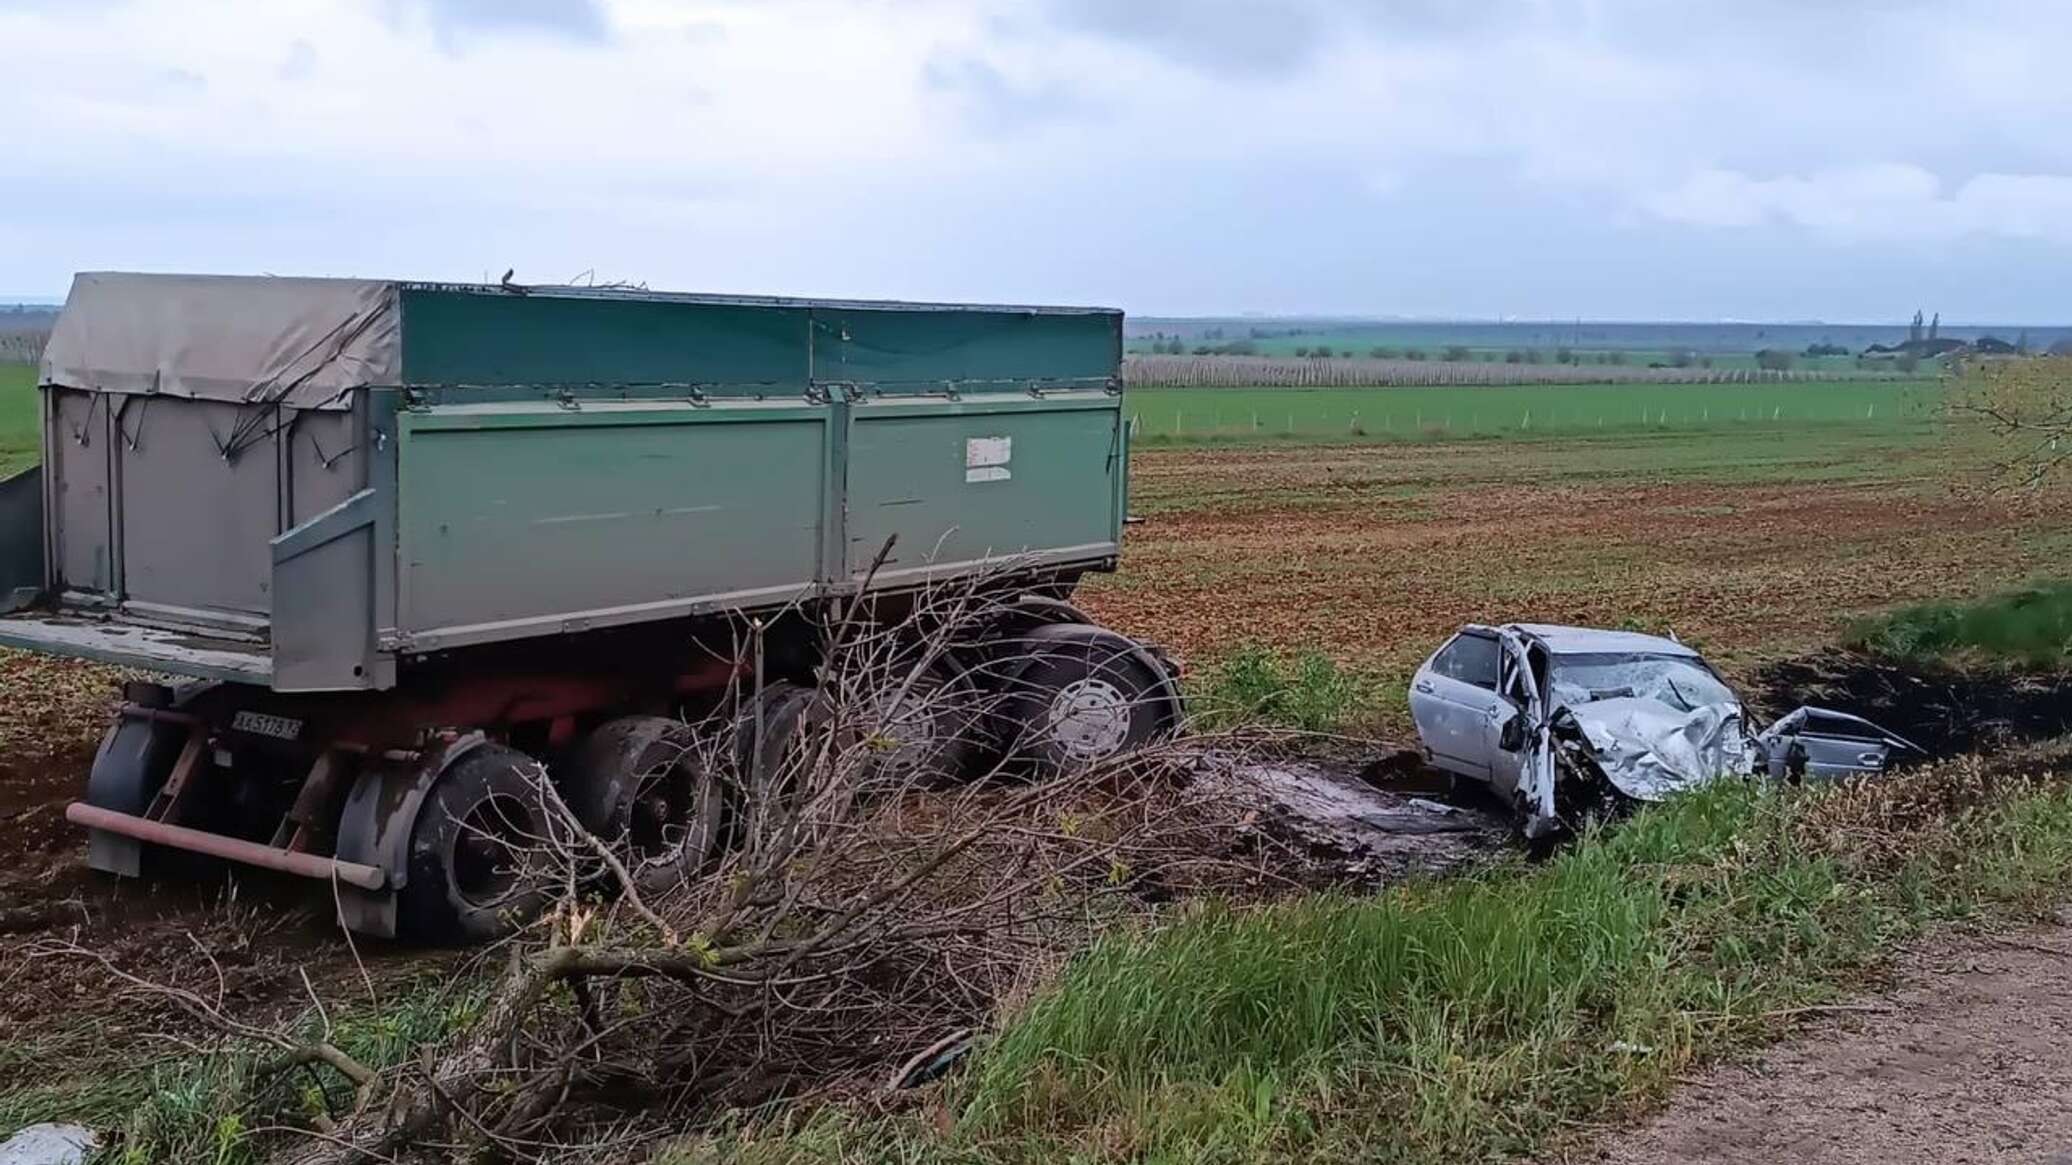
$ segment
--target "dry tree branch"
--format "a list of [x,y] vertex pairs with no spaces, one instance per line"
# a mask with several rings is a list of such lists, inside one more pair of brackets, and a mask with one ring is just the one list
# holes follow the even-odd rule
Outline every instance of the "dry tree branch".
[[[278,1048],[281,1054],[260,1068],[260,1075],[269,1077],[302,1065],[321,1064],[334,1068],[355,1087],[355,1113],[363,1111],[380,1090],[381,1076],[332,1043],[328,1013],[323,1013],[324,1037],[313,1041],[299,1040],[278,1029],[250,1024],[235,1018],[225,1009],[220,967],[216,967],[218,982],[217,998],[211,999],[189,989],[143,978],[119,967],[105,954],[69,940],[47,940],[33,945],[28,953],[32,959],[53,958],[83,959],[98,964],[105,974],[136,994],[166,999],[194,1018],[230,1036]],[[189,938],[214,968],[215,960],[190,933]],[[313,1001],[318,997],[305,974],[302,980]]]
[[[755,680],[687,734],[685,767],[713,775],[731,807],[729,849],[701,874],[660,891],[636,876],[628,839],[605,840],[586,831],[547,771],[534,773],[542,828],[520,863],[553,900],[506,945],[507,963],[465,1029],[390,1068],[353,1061],[330,1041],[330,1012],[316,1000],[323,1039],[307,1041],[241,1023],[221,1005],[179,988],[160,989],[226,1031],[279,1049],[270,1071],[306,1066],[335,1070],[356,1088],[352,1110],[282,1147],[273,1159],[298,1165],[341,1165],[424,1152],[530,1160],[637,1134],[643,1105],[683,1118],[850,1072],[871,1078],[952,1030],[982,1027],[995,1005],[1107,920],[1121,916],[1157,871],[1206,863],[1200,839],[1232,832],[1186,789],[1204,751],[1243,752],[1238,738],[1153,742],[1134,752],[1031,782],[989,729],[1007,715],[1010,692],[963,676],[983,666],[1009,672],[997,627],[1025,614],[998,584],[1029,566],[1006,562],[996,575],[927,585],[895,602],[866,595],[846,602],[823,629],[813,688],[784,690]],[[743,620],[733,673],[758,676],[768,621]],[[944,749],[979,755],[978,780],[945,784],[939,771]]]

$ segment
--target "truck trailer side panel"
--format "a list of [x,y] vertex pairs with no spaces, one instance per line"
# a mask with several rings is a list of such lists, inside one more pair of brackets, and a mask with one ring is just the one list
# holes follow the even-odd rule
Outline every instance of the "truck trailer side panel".
[[1017,390],[1027,383],[1101,385],[1117,375],[1121,352],[1120,316],[1113,312],[1083,309],[902,305],[671,295],[636,296],[569,289],[522,295],[471,287],[406,286],[401,293],[403,380],[419,388],[551,388],[576,396],[618,395],[652,385],[697,386],[714,395],[793,395],[812,385],[863,386],[892,392]]
[[953,569],[986,560],[1008,560],[1030,555],[1096,560],[1115,556],[1120,525],[1120,412],[1115,398],[1094,391],[1049,399],[876,402],[853,409],[848,451],[847,570],[852,577],[865,570],[888,537],[897,536],[893,555],[883,568],[886,581]]
[[399,475],[401,631],[412,649],[442,648],[545,631],[572,631],[731,606],[782,603],[818,582],[827,477],[829,409],[817,405],[729,402],[698,409],[686,404],[606,403],[575,410],[528,404],[461,406],[402,414]]
[[107,410],[115,401],[106,395],[83,391],[54,389],[47,392],[47,445],[52,458],[45,472],[50,510],[50,525],[56,546],[54,590],[95,599],[111,599],[115,584],[111,450],[116,442]]
[[42,368],[46,412],[43,527],[0,531],[0,543],[45,544],[44,593],[30,610],[0,618],[0,643],[302,692],[391,688],[420,653],[839,595],[855,588],[888,538],[896,544],[874,586],[907,586],[1001,563],[1048,577],[1111,567],[1119,550],[1126,465],[1120,391],[1121,314],[1105,309],[888,303],[670,294],[626,289],[482,287],[384,281],[87,274],[77,278]]

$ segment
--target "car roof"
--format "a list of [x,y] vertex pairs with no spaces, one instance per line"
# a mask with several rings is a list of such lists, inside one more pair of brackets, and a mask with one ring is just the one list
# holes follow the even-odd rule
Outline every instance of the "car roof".
[[1552,654],[1642,653],[1698,657],[1699,653],[1688,646],[1668,638],[1635,632],[1544,624],[1519,623],[1507,624],[1504,628],[1537,639]]

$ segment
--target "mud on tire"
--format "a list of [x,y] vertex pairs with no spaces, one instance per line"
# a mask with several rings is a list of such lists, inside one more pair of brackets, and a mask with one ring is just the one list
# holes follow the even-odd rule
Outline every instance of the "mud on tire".
[[589,733],[562,770],[567,802],[583,826],[615,851],[638,890],[645,894],[671,888],[707,870],[724,843],[728,811],[719,783],[696,750],[690,726],[659,716],[632,716],[610,721]]
[[1054,624],[1035,628],[1007,644],[998,664],[991,669],[1001,698],[994,729],[1011,765],[1038,779],[1082,770],[1145,744],[1176,727],[1178,714],[1169,679],[1155,659],[1131,640],[1101,627],[1078,624]]
[[538,912],[546,890],[531,852],[547,834],[533,759],[509,747],[487,743],[466,753],[445,770],[431,786],[419,811],[410,837],[406,883],[400,892],[399,927],[417,942],[462,946],[506,935]]

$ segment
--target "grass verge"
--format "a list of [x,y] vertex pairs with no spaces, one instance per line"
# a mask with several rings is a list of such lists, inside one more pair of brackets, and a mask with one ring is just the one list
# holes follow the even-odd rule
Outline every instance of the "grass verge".
[[1605,1119],[1657,1098],[1693,1063],[1773,1035],[1793,1016],[1842,994],[1894,945],[1938,921],[2042,913],[2072,886],[2072,790],[2052,779],[1990,776],[1974,758],[1871,784],[1803,793],[1727,783],[1644,813],[1539,865],[1504,864],[1467,878],[1407,885],[1373,897],[1318,896],[1250,910],[1199,902],[1156,924],[1106,937],[1018,1011],[930,1120],[825,1110],[798,1125],[699,1141],[685,1160],[1123,1161],[1208,1162],[1496,1160],[1544,1148],[1581,1122]]
[[[256,1132],[285,1124],[307,1125],[317,1118],[342,1114],[352,1106],[350,1090],[337,1076],[309,1069],[274,1071],[280,1050],[202,1032],[194,1042],[215,1047],[210,1051],[141,1058],[135,1046],[113,1046],[90,1031],[63,1042],[71,1054],[49,1055],[46,1048],[14,1047],[12,1053],[48,1062],[48,1083],[0,1094],[0,1131],[60,1119],[112,1133],[95,1165],[144,1165],[159,1162],[207,1162],[213,1165],[246,1165],[265,1159]],[[402,1063],[466,1025],[481,1007],[487,988],[481,980],[429,978],[399,987],[383,1006],[335,1007],[329,1015],[331,1041],[361,1063],[382,1071]],[[311,1011],[297,1025],[306,1038],[320,1036],[326,1017]],[[0,1046],[0,1063],[11,1052]]]
[[1847,634],[1851,645],[1889,658],[1919,662],[2009,662],[2034,666],[2062,666],[2072,654],[2072,582],[2049,582],[1973,602],[1933,602],[1914,605],[1854,623]]
[[[1374,896],[1320,895],[1249,908],[1202,900],[1107,935],[1015,1009],[965,1074],[889,1114],[876,1102],[791,1107],[771,1121],[698,1136],[655,1157],[658,1162],[1076,1162],[1493,1161],[1548,1148],[1576,1126],[1617,1117],[1658,1098],[1695,1063],[1773,1036],[1792,1018],[1848,992],[1894,945],[1946,920],[2001,922],[2046,914],[2072,887],[2072,787],[2050,772],[2027,774],[1967,758],[1874,782],[1808,791],[1725,782],[1585,837],[1547,862],[1504,861],[1468,877],[1409,883]],[[322,1113],[327,1097],[303,1077],[261,1072],[265,1050],[234,1048],[139,1070],[105,1070],[0,1098],[0,1124],[77,1118],[122,1132],[111,1160],[253,1161],[262,1145],[252,1130]],[[334,1012],[337,1039],[365,1063],[401,1064],[463,1025],[480,1001],[465,982],[428,982],[377,1010]]]

